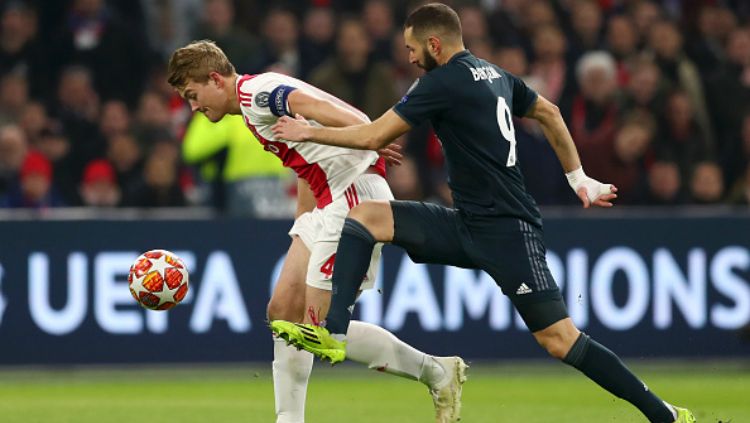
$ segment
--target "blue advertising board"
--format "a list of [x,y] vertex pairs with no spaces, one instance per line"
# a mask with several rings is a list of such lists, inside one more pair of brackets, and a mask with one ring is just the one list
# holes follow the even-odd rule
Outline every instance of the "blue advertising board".
[[[272,359],[271,335],[265,325],[265,308],[287,247],[290,222],[231,219],[175,220],[103,220],[9,220],[0,222],[0,365],[30,364],[259,361]],[[620,215],[607,217],[549,217],[545,222],[548,264],[565,297],[572,318],[580,328],[621,355],[633,357],[737,357],[750,355],[750,218],[739,215],[694,217]],[[357,317],[381,325],[415,346],[434,354],[457,354],[476,359],[535,358],[544,356],[506,299],[487,274],[466,269],[415,264],[397,247],[386,247],[376,289],[362,295],[355,312]],[[127,270],[140,252],[160,247],[180,254],[190,270],[190,291],[184,302],[168,312],[147,311],[136,305],[127,288]]]

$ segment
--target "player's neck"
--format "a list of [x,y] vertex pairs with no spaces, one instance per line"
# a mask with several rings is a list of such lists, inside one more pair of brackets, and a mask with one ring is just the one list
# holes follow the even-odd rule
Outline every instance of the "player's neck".
[[228,114],[234,115],[238,115],[242,114],[242,113],[238,97],[237,96],[237,80],[239,77],[238,73],[226,78],[225,81],[225,88],[227,91],[227,100],[229,104],[228,109]]
[[448,45],[444,48],[440,57],[437,61],[439,65],[443,65],[447,63],[457,54],[462,52],[466,49],[463,44],[448,47]]

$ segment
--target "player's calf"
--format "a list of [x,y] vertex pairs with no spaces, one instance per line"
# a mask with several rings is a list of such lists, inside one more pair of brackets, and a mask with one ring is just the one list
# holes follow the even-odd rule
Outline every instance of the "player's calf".
[[580,333],[575,343],[563,360],[567,364],[577,369],[600,386],[616,396],[631,403],[636,407],[647,417],[650,422],[659,423],[671,423],[675,421],[682,422],[691,420],[678,420],[673,410],[649,389],[647,385],[632,373],[614,353],[585,334]]
[[277,320],[284,320],[297,322],[301,322],[303,318],[304,299],[302,295],[300,295],[295,300],[285,302],[274,297],[272,297],[267,306],[266,316],[268,321]]

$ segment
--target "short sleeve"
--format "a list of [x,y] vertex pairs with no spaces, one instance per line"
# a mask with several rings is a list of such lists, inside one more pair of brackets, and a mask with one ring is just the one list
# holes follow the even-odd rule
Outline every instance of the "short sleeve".
[[243,113],[250,119],[251,123],[255,125],[273,123],[279,116],[290,115],[288,104],[288,95],[297,88],[292,86],[286,81],[272,73],[264,73],[256,76],[245,81],[240,82],[238,93],[239,100]]
[[506,72],[506,74],[512,85],[513,99],[512,112],[514,116],[521,117],[525,116],[529,109],[536,101],[538,97],[537,93],[526,85],[524,81],[516,76]]
[[415,127],[419,125],[425,121],[433,118],[450,107],[449,94],[444,86],[434,76],[433,78],[429,73],[416,81],[399,102],[392,109],[407,122],[410,126]]

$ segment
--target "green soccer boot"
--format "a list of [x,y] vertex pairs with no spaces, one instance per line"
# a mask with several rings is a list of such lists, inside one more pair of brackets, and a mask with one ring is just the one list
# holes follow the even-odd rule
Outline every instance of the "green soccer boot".
[[689,409],[672,406],[677,414],[677,418],[674,423],[696,423],[697,421],[693,414]]
[[273,333],[285,340],[289,344],[293,345],[299,349],[303,349],[308,351],[324,360],[327,360],[334,364],[344,361],[346,354],[346,343],[335,339],[328,331],[325,327],[309,324],[302,324],[281,320],[275,320],[270,322],[269,326]]

